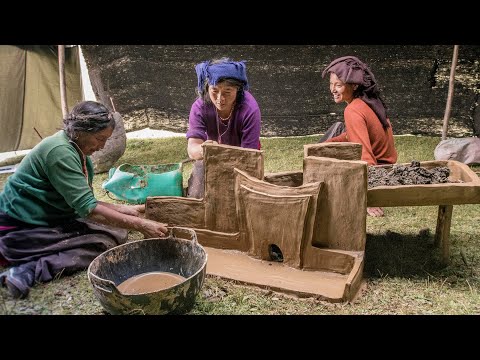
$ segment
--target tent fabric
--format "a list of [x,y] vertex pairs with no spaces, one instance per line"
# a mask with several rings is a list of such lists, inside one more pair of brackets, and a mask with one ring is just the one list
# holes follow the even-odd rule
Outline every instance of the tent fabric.
[[[2,129],[0,133],[0,152],[23,150],[33,148],[41,139],[51,135],[63,127],[59,81],[57,45],[12,46],[8,45],[0,45],[0,104],[0,125]],[[67,93],[67,105],[69,110],[83,99],[79,53],[78,46],[65,48],[65,77]]]
[[26,52],[14,46],[0,46],[0,105],[0,123],[2,131],[0,133],[0,151],[9,151],[17,149],[22,130],[25,75]]

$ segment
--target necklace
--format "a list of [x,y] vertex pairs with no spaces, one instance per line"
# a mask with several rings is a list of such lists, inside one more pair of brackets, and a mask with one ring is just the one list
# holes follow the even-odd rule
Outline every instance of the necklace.
[[[234,103],[229,114],[226,118],[223,118],[219,115],[217,107],[215,107],[215,109],[217,117],[216,121],[217,125],[218,141],[219,144],[222,144],[222,136],[228,131],[230,123],[230,121],[229,121],[232,116],[235,105],[235,103]],[[220,133],[220,122],[227,122],[226,126],[227,126],[226,130],[222,133]]]
[[226,118],[223,118],[219,115],[217,107],[215,106],[216,113],[218,117],[221,121],[226,122],[230,119],[233,113],[233,112],[235,106],[235,102],[232,106],[231,110],[229,114]]

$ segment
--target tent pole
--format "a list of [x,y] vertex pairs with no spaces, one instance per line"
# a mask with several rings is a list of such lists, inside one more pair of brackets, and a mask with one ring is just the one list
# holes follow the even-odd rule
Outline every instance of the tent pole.
[[449,87],[447,101],[446,108],[443,121],[442,136],[442,140],[446,140],[447,135],[448,123],[451,111],[451,105],[453,98],[454,89],[455,71],[458,58],[458,53],[459,45],[454,45],[453,55],[450,76],[449,83]]
[[66,93],[65,70],[65,45],[58,45],[58,51],[59,73],[59,82],[60,86],[61,104],[63,118],[67,117],[68,110],[66,97]]

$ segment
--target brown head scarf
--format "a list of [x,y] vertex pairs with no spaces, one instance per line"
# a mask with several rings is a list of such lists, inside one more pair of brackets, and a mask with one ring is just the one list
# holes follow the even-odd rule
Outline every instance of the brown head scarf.
[[380,93],[374,76],[366,64],[361,61],[356,57],[352,56],[345,56],[333,60],[324,70],[322,74],[323,79],[327,73],[335,73],[342,82],[360,85],[355,94],[360,98],[373,110],[381,122],[384,129],[389,128],[385,105],[379,94]]

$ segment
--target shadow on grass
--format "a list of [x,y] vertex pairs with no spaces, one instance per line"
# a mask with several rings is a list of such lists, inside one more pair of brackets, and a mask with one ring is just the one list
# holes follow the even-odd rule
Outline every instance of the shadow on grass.
[[400,234],[392,231],[388,231],[383,234],[367,234],[365,253],[365,262],[364,273],[366,277],[375,278],[388,276],[391,277],[425,277],[442,271],[444,268],[440,260],[440,250],[434,246],[434,239],[433,235],[429,233],[411,234]]

